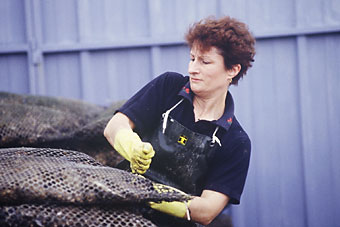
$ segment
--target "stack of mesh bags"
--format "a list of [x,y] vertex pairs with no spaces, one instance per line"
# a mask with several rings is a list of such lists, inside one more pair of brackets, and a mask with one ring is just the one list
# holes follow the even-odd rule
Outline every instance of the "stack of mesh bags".
[[62,149],[42,148],[1,148],[0,153],[0,226],[156,226],[153,222],[146,218],[142,214],[148,201],[171,201],[176,200],[181,201],[189,199],[185,195],[165,186],[164,190],[154,189],[154,182],[141,176],[103,165],[92,157],[80,152]]
[[122,105],[124,101],[117,102],[107,107],[90,104],[82,101],[44,96],[21,95],[10,93],[0,92],[0,226],[154,226],[152,209],[145,205],[150,201],[156,202],[160,201],[187,200],[186,196],[164,186],[163,191],[155,190],[153,182],[141,176],[114,168],[123,158],[115,152],[103,135],[104,128],[116,110]]
[[122,159],[113,149],[103,136],[104,129],[107,123],[117,109],[122,105],[124,101],[120,101],[113,103],[109,106],[105,107],[88,103],[78,100],[59,98],[44,96],[21,95],[10,93],[0,92],[0,148],[19,147],[36,147],[57,148],[75,150],[88,154],[98,160],[102,163],[110,166],[114,166]]

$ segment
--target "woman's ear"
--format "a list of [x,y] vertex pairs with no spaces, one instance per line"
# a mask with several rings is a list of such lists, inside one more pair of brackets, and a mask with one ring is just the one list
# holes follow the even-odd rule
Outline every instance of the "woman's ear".
[[241,69],[241,65],[239,64],[235,64],[235,66],[234,64],[230,70],[229,70],[231,78],[235,78],[233,77],[237,76]]

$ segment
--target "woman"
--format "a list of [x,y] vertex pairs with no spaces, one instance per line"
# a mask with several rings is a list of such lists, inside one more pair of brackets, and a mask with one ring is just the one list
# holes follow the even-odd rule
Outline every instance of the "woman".
[[195,196],[191,201],[185,202],[176,202],[151,204],[152,208],[177,217],[190,219],[195,222],[207,225],[223,210],[228,203],[239,204],[249,166],[250,150],[250,140],[234,115],[234,106],[232,97],[228,89],[230,85],[237,85],[239,80],[243,77],[254,60],[255,50],[255,40],[248,30],[246,25],[230,17],[224,17],[220,19],[209,18],[192,25],[185,37],[190,48],[189,77],[170,72],[161,75],[153,80],[138,92],[119,109],[109,122],[104,132],[105,136],[110,143],[130,164],[131,170],[164,184],[180,189]]

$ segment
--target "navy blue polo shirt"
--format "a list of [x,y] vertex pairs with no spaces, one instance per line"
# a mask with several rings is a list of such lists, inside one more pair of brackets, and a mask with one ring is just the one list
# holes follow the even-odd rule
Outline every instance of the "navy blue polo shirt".
[[205,135],[212,136],[217,126],[219,126],[216,136],[219,138],[222,146],[218,148],[210,162],[203,190],[206,189],[216,191],[227,195],[230,199],[229,203],[236,204],[240,204],[240,197],[244,187],[249,165],[251,145],[249,137],[242,128],[234,115],[234,105],[232,97],[230,93],[227,94],[225,111],[223,115],[220,119],[212,121],[200,120],[195,122],[193,106],[193,100],[194,94],[190,88],[189,77],[177,73],[167,72],[154,79],[141,89],[118,110],[128,116],[135,124],[135,131],[142,137],[151,131],[156,129],[161,120],[162,114],[173,106],[180,100],[184,98],[184,101],[171,111],[170,116],[186,127],[194,131]]

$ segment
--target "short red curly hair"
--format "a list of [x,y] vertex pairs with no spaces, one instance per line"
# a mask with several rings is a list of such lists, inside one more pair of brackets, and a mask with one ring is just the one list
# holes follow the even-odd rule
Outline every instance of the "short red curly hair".
[[231,69],[233,65],[240,64],[241,68],[240,72],[232,79],[232,84],[237,85],[239,80],[245,75],[248,69],[252,66],[252,62],[254,62],[255,50],[255,39],[251,33],[250,33],[246,24],[228,16],[226,16],[219,19],[209,17],[193,24],[189,29],[185,36],[185,38],[190,48],[194,45],[198,47],[202,51],[206,51],[213,47],[217,48],[224,59],[224,64],[227,69]]

